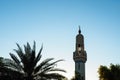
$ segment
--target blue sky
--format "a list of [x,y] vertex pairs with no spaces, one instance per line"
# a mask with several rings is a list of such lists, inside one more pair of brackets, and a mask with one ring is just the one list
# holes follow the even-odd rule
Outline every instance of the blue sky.
[[65,62],[58,63],[58,67],[65,69],[67,72],[66,76],[71,77],[73,76],[74,72],[73,51],[74,53],[75,47],[75,38],[78,33],[78,25],[82,26],[81,27],[82,33],[84,35],[85,39],[85,49],[87,52],[88,57],[88,61],[86,63],[86,80],[98,80],[98,76],[97,71],[99,66],[101,65],[105,65],[109,66],[110,63],[119,64],[120,64],[120,42],[119,44],[120,38],[120,1],[118,0],[65,0],[12,0],[0,0],[0,52],[0,56],[7,57],[9,58],[9,52],[15,52],[12,50],[17,48],[16,43],[18,43],[22,46],[28,42],[32,45],[34,40],[36,41],[37,45],[37,51],[38,51],[42,43],[43,43],[44,48],[43,49],[42,56],[43,54],[43,59],[50,57],[54,57],[56,59],[54,60],[61,59],[65,59]]

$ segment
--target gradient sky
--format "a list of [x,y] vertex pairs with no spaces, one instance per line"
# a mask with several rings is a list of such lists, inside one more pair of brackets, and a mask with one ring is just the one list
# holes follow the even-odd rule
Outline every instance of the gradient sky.
[[10,52],[15,52],[12,50],[17,48],[16,43],[18,43],[22,46],[28,42],[32,45],[33,45],[33,41],[35,40],[37,44],[37,51],[39,50],[43,42],[43,44],[42,59],[53,57],[55,58],[55,60],[61,59],[65,59],[65,61],[58,64],[58,68],[59,67],[64,69],[68,71],[65,75],[70,78],[74,75],[74,68],[73,53],[75,50],[75,38],[78,33],[78,25],[82,26],[81,27],[82,33],[84,35],[85,39],[85,49],[87,52],[88,59],[86,63],[86,80],[98,80],[98,75],[97,71],[99,66],[101,65],[105,65],[109,66],[110,63],[116,64],[120,64],[120,1],[118,0],[0,0],[0,52],[0,56],[7,57],[5,58],[10,58],[9,53]]

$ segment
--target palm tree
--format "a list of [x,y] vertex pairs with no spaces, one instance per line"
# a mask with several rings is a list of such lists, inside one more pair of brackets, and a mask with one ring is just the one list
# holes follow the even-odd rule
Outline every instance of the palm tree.
[[55,67],[56,63],[57,63],[64,60],[61,59],[61,60],[54,61],[53,62],[54,58],[48,58],[38,64],[38,63],[41,59],[41,54],[43,47],[43,45],[41,48],[37,56],[36,53],[36,44],[34,40],[33,48],[31,48],[31,47],[28,42],[27,45],[24,45],[24,52],[22,49],[19,45],[18,43],[17,45],[18,49],[14,49],[15,52],[17,53],[18,57],[15,55],[11,53],[10,54],[10,55],[14,62],[13,63],[11,66],[7,66],[10,68],[15,71],[23,74],[24,76],[24,80],[47,80],[54,79],[61,80],[66,77],[64,77],[64,76],[56,72],[56,71],[65,72],[67,71],[57,68],[55,68],[56,66]]

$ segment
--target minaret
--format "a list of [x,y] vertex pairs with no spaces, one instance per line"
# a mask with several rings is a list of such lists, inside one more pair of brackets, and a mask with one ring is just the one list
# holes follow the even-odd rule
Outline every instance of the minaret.
[[85,64],[87,60],[87,56],[86,52],[84,48],[84,37],[81,33],[80,26],[79,28],[78,35],[76,37],[76,45],[75,52],[73,52],[73,59],[75,62],[75,77],[76,79],[74,80],[85,80]]

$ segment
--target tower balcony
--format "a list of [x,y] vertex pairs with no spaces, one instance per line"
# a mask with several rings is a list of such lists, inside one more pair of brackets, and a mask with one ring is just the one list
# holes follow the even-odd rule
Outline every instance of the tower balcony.
[[86,54],[82,53],[84,54],[80,54],[75,52],[73,54],[73,59],[76,63],[76,61],[80,61],[85,63],[87,60],[87,58]]

